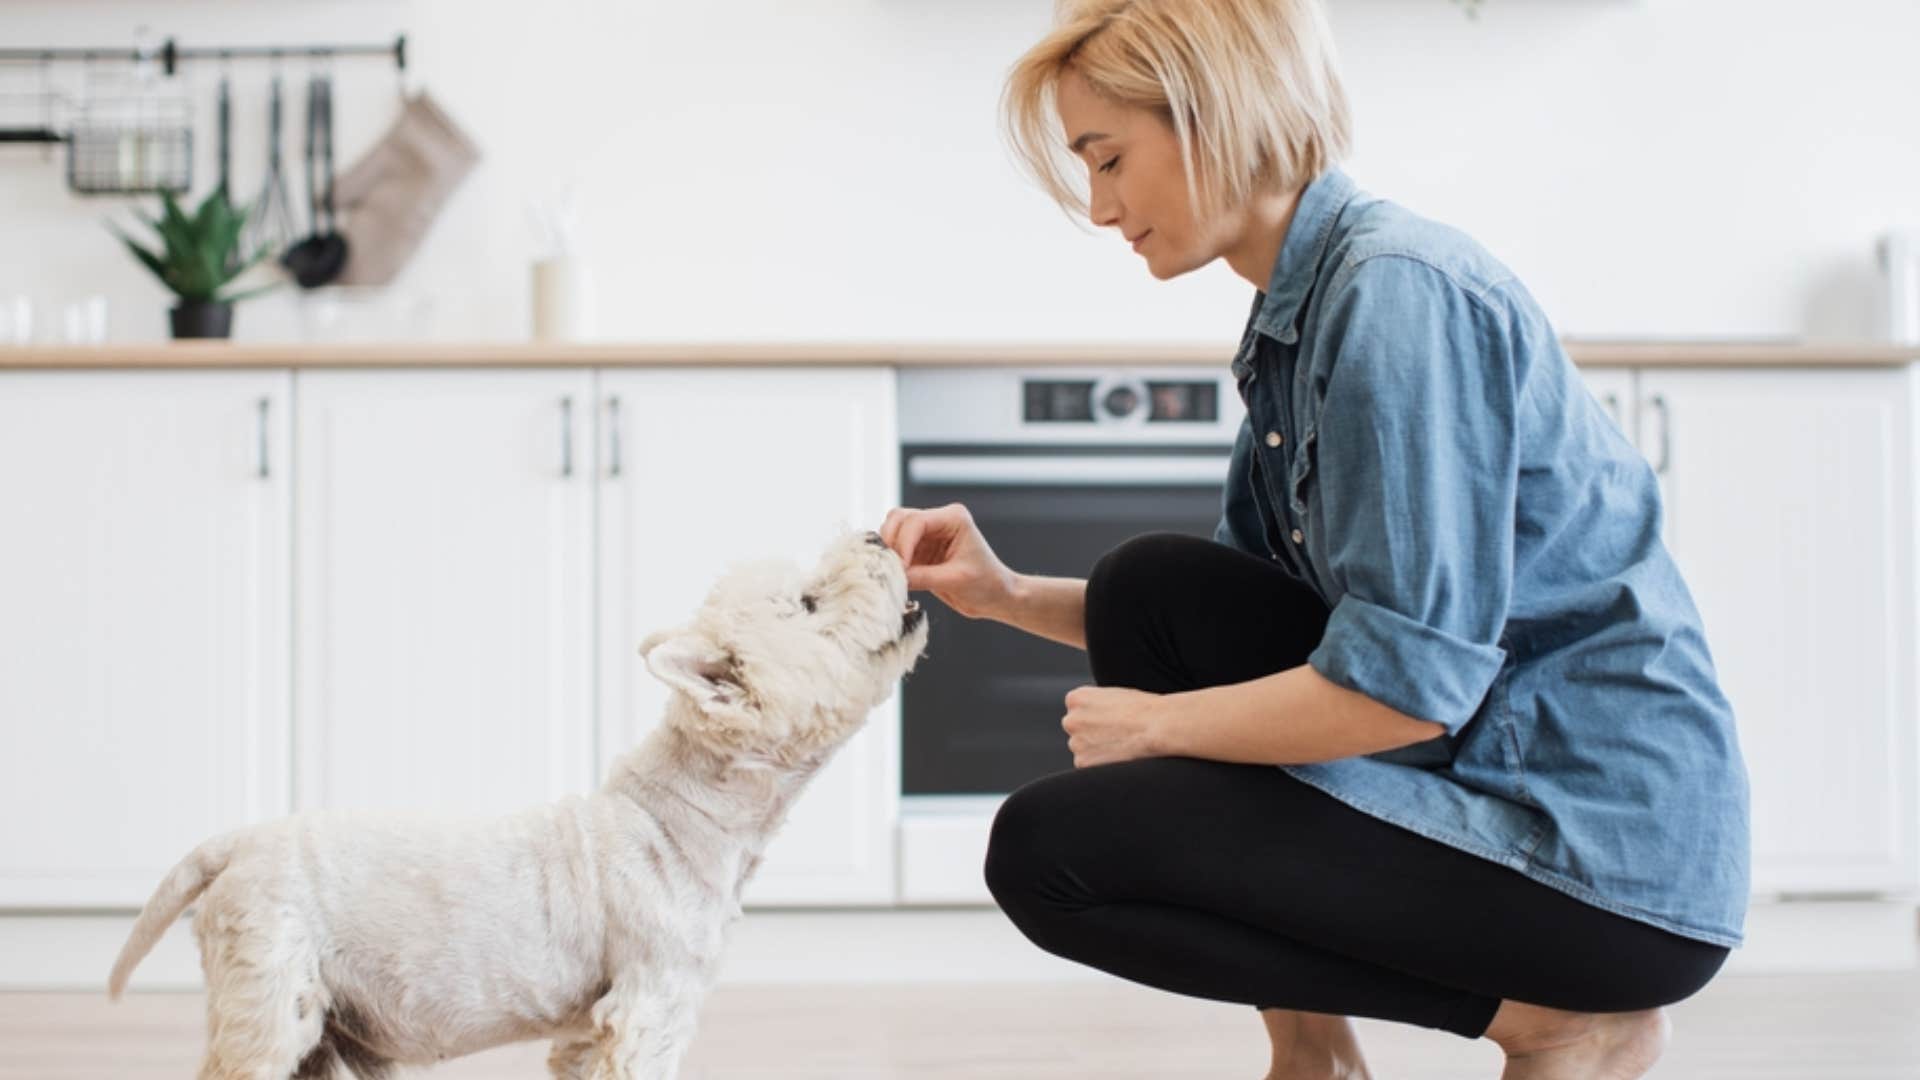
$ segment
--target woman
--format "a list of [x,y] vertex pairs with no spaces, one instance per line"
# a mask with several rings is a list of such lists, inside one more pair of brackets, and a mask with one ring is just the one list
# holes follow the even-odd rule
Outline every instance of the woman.
[[[1233,366],[1246,406],[1214,537],[1138,536],[1100,558],[1085,581],[1020,575],[1001,564],[962,506],[891,510],[880,529],[921,588],[966,616],[992,618],[1087,650],[1095,684],[1068,693],[1063,723],[1077,767],[1014,792],[996,818],[985,871],[1007,916],[1041,948],[1143,984],[1260,1008],[1273,1043],[1272,1077],[1367,1076],[1349,1015],[1426,1025],[1499,1043],[1511,1077],[1640,1077],[1661,1053],[1670,1025],[1662,1009],[1705,986],[1741,938],[1748,887],[1747,784],[1733,729],[1691,597],[1661,541],[1655,477],[1588,394],[1539,307],[1515,277],[1468,237],[1362,192],[1338,168],[1350,126],[1324,17],[1314,0],[1101,0],[1076,5],[1012,70],[1005,103],[1017,145],[1057,200],[1126,238],[1156,278],[1169,279],[1222,259],[1259,290]],[[1087,169],[1084,204],[1061,174],[1067,156]]]

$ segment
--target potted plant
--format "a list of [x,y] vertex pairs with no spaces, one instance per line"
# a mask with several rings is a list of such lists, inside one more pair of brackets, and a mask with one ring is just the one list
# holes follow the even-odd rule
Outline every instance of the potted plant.
[[222,295],[221,290],[271,253],[267,244],[243,256],[238,248],[248,212],[231,204],[225,186],[218,186],[204,198],[192,215],[185,214],[171,193],[162,192],[163,208],[159,218],[140,216],[160,237],[163,247],[157,252],[137,242],[109,221],[108,226],[179,300],[170,312],[174,338],[225,338],[230,335],[233,303],[273,288],[272,284],[241,293]]

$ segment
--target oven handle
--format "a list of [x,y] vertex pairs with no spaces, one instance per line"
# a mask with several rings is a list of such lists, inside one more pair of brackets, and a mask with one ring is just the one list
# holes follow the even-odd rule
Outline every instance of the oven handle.
[[1231,457],[1143,455],[1064,456],[920,455],[908,458],[907,469],[909,482],[922,485],[1086,485],[1165,486],[1224,485]]

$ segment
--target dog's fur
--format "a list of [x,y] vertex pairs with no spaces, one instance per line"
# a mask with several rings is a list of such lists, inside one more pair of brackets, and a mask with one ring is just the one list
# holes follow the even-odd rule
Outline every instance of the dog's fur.
[[171,871],[140,914],[111,974],[108,991],[117,999],[135,965],[190,902],[201,900],[194,924],[207,983],[209,1040],[200,1080],[330,1078],[339,1064],[365,1080],[389,1076],[395,1064],[427,1064],[513,1041],[552,1037],[552,1075],[583,1080],[673,1077],[694,1029],[698,1007],[712,983],[741,893],[768,842],[804,786],[911,668],[927,643],[927,621],[908,599],[903,566],[875,533],[847,533],[832,544],[812,574],[772,561],[737,567],[717,584],[689,625],[650,636],[640,647],[650,670],[675,689],[661,726],[613,765],[602,789],[495,821],[459,823],[335,812],[301,814],[209,839]]

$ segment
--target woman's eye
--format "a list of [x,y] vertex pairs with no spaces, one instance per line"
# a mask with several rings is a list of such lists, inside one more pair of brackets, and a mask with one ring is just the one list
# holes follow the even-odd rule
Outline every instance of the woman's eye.
[[1115,156],[1099,166],[1099,172],[1109,172],[1118,161],[1118,155]]
[[811,595],[804,595],[800,598],[803,607],[810,614],[816,612],[816,603],[815,598]]

